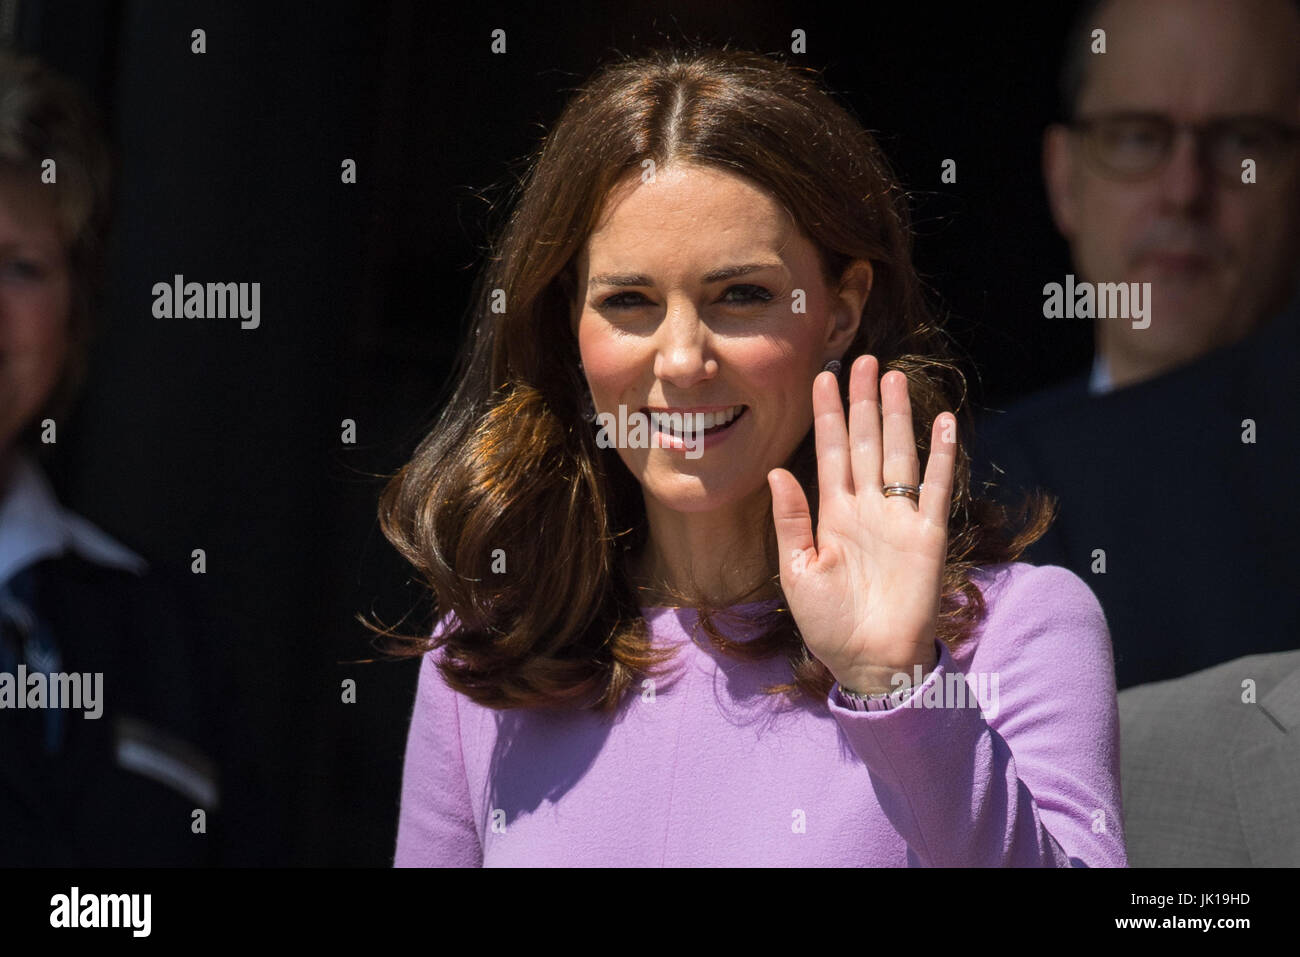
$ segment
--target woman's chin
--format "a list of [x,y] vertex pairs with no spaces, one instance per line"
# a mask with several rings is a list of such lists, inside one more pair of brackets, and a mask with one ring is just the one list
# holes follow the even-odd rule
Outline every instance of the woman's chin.
[[733,474],[715,479],[705,475],[656,476],[648,481],[644,474],[640,476],[643,494],[664,509],[686,513],[704,513],[737,504],[755,492],[767,490],[766,471],[758,474],[756,479],[745,481]]

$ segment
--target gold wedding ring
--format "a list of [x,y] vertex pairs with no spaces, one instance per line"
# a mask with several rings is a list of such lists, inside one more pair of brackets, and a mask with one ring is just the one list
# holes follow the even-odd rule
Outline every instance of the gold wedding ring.
[[903,483],[890,483],[882,486],[882,492],[885,497],[898,496],[905,496],[919,504],[919,495],[921,490],[921,486],[914,485]]

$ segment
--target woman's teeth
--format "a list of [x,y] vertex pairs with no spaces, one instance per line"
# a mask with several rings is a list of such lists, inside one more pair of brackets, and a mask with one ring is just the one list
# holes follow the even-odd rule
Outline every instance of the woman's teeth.
[[653,427],[661,432],[681,438],[688,429],[706,431],[728,425],[746,408],[742,404],[721,411],[702,413],[675,413],[651,412],[650,416]]

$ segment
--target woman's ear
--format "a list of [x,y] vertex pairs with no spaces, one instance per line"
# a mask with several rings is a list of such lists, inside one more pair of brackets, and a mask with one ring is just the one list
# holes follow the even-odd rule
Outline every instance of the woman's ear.
[[861,317],[872,288],[874,277],[874,270],[870,261],[860,259],[852,262],[845,268],[838,289],[833,291],[831,305],[833,322],[827,336],[826,345],[828,351],[839,353],[846,349],[856,336],[861,322]]

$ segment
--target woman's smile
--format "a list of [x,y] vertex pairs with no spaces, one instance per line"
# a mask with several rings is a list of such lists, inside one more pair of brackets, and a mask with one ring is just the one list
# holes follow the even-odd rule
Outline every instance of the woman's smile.
[[[723,436],[731,433],[735,424],[744,416],[749,406],[741,404],[708,411],[698,407],[686,408],[646,408],[641,411],[649,415],[652,429],[663,436],[667,443],[666,447],[674,449],[685,449],[685,439],[703,435],[706,448],[716,444]],[[710,438],[718,441],[709,442]]]

